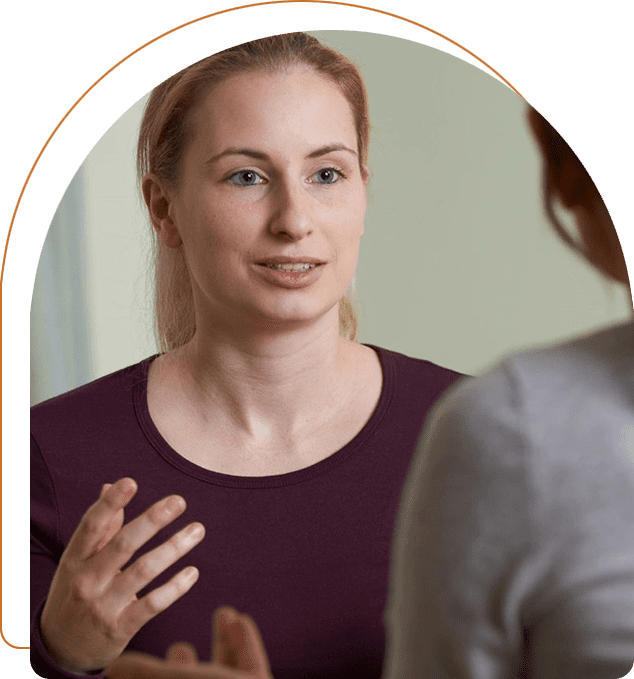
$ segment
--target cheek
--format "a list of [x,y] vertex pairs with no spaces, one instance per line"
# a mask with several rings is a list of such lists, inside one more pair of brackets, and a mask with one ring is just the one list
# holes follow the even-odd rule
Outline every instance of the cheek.
[[354,227],[352,237],[358,244],[365,231],[365,211],[366,206],[365,199],[359,201],[358,208],[356,211],[354,221]]
[[353,275],[357,265],[361,241],[364,231],[364,201],[355,201],[355,205],[349,204],[346,209],[341,211],[335,223],[335,246],[341,274],[346,277]]
[[357,243],[364,234],[364,223],[366,208],[365,192],[352,195],[338,210],[334,220],[336,232],[340,241],[347,243]]
[[237,218],[235,210],[221,201],[208,199],[201,195],[198,200],[192,199],[190,203],[190,208],[183,212],[182,228],[184,241],[190,250],[203,250],[208,247],[217,250],[235,249],[244,238],[244,234],[240,231],[245,221]]

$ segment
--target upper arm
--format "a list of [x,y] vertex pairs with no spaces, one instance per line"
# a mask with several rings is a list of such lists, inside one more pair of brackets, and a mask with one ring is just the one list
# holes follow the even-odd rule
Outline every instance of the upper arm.
[[59,541],[59,525],[58,508],[51,476],[36,440],[31,435],[30,484],[30,491],[31,513],[30,519],[31,531],[30,540],[31,562],[31,615],[46,597],[62,551]]

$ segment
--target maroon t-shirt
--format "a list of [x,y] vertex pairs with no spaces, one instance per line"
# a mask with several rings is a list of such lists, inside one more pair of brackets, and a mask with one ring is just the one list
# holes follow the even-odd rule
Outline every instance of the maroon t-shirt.
[[385,379],[377,408],[360,433],[340,450],[314,465],[290,473],[264,477],[241,477],[212,472],[187,461],[166,443],[149,417],[146,390],[149,359],[36,406],[31,410],[31,608],[32,614],[31,659],[34,670],[46,677],[74,677],[56,669],[39,636],[39,616],[60,556],[86,509],[96,500],[103,484],[127,476],[135,479],[140,489],[125,510],[127,522],[165,496],[178,493],[188,501],[185,513],[145,545],[134,558],[164,542],[174,532],[195,519],[207,527],[204,541],[159,577],[139,596],[163,583],[186,565],[195,565],[201,573],[198,581],[188,593],[142,628],[127,648],[163,657],[170,643],[186,641],[194,645],[202,661],[210,658],[212,613],[219,605],[230,605],[252,616],[261,631],[275,679],[378,679],[381,674],[384,649],[384,620],[392,537],[401,491],[424,419],[436,399],[461,375],[431,363],[376,347]]

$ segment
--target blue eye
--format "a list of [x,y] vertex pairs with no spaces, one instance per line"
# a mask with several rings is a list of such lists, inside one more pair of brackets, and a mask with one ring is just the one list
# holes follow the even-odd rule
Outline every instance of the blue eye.
[[341,171],[331,167],[320,170],[313,175],[317,182],[325,185],[332,184],[338,181],[344,175]]
[[234,173],[227,179],[238,186],[254,186],[263,182],[262,177],[254,171],[250,170],[245,170]]

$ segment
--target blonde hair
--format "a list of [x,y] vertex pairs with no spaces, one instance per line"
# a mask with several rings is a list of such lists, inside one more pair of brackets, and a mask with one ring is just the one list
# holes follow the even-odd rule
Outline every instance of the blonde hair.
[[[154,89],[147,104],[140,129],[137,151],[137,171],[139,183],[147,173],[152,173],[167,186],[177,187],[180,160],[188,141],[188,115],[200,98],[228,77],[250,71],[277,71],[299,64],[305,64],[334,82],[348,101],[354,117],[360,166],[366,166],[370,128],[366,88],[358,68],[347,58],[303,32],[272,36],[233,47],[201,60],[169,78]],[[192,290],[186,262],[181,248],[169,248],[153,235],[153,256],[155,271],[155,327],[160,350],[164,352],[183,345],[193,338],[196,327]],[[348,293],[339,302],[339,332],[348,339],[355,340],[358,332],[358,320],[354,302]]]

